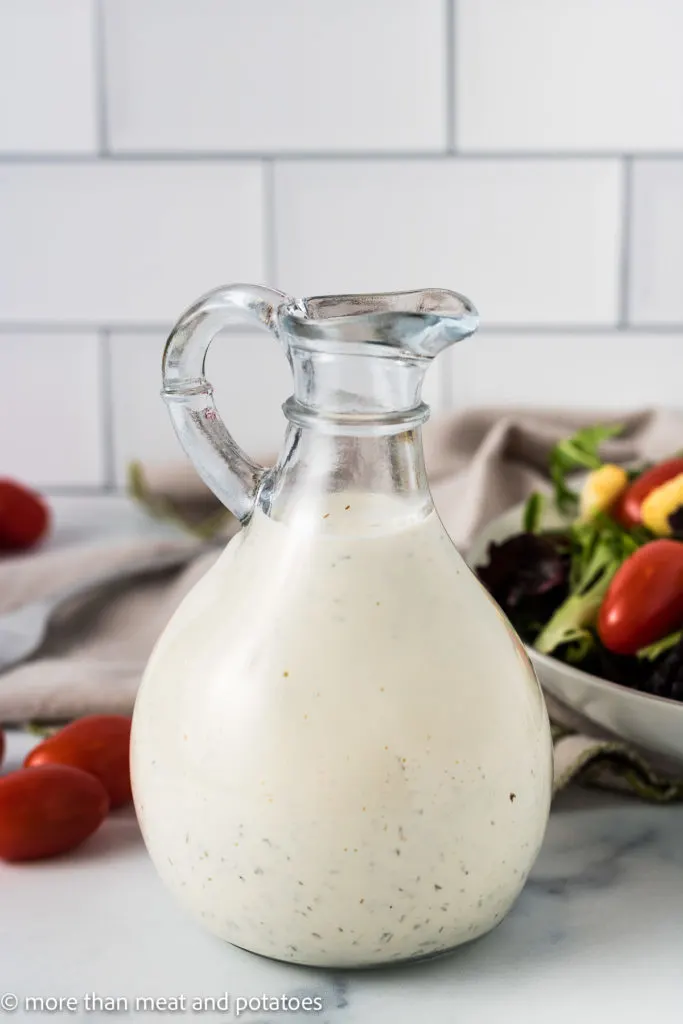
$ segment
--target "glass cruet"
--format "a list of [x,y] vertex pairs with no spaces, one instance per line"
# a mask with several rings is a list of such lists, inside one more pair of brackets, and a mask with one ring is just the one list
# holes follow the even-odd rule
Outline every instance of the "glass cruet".
[[[439,955],[492,929],[514,904],[538,852],[548,817],[552,777],[550,735],[544,702],[528,658],[509,623],[463,562],[434,509],[423,461],[421,427],[429,412],[420,395],[426,369],[439,351],[475,332],[479,318],[471,302],[455,292],[436,289],[390,294],[326,296],[297,300],[263,287],[234,285],[212,291],[181,316],[167,343],[163,360],[163,391],[179,440],[204,480],[243,526],[177,610],[154,648],[139,691],[134,714],[131,759],[135,803],[145,841],[159,875],[183,906],[208,929],[237,946],[280,960],[327,967],[371,966]],[[293,396],[282,406],[288,423],[282,451],[271,469],[258,464],[237,446],[217,412],[203,368],[208,345],[223,327],[256,322],[272,332],[283,346],[294,378]]]

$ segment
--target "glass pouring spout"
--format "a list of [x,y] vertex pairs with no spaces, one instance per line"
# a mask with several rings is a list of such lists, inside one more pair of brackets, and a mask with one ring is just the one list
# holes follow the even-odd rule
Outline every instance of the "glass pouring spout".
[[[480,323],[477,311],[468,298],[455,292],[443,289],[425,289],[405,292],[329,296],[306,298],[280,308],[279,319],[283,329],[294,341],[325,351],[348,352],[353,345],[361,345],[366,352],[369,345],[388,348],[387,355],[424,358],[432,358],[444,349],[474,333]],[[376,350],[368,354],[379,354]]]
[[208,293],[183,314],[168,338],[163,359],[163,391],[178,438],[205,482],[242,523],[250,518],[260,488],[268,471],[250,458],[235,442],[218,414],[213,398],[213,388],[204,375],[205,356],[214,337],[226,326],[259,324],[272,332],[284,348],[294,376],[294,393],[282,408],[292,424],[303,427],[313,424],[340,434],[397,433],[426,420],[429,408],[420,400],[424,375],[433,357],[452,344],[473,334],[480,319],[472,303],[460,294],[440,288],[404,292],[310,297],[298,300],[271,289],[248,285],[229,285]]

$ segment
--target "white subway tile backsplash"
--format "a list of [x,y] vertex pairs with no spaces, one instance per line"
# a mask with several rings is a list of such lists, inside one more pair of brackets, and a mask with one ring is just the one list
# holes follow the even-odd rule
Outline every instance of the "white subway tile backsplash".
[[276,162],[275,217],[277,286],[296,294],[385,290],[432,286],[455,288],[472,298],[486,323],[557,324],[567,323],[612,324],[617,317],[620,238],[621,174],[617,160],[411,160]]
[[[297,295],[439,286],[460,289],[481,309],[482,332],[434,361],[423,392],[434,413],[480,404],[599,407],[679,405],[683,363],[683,293],[677,276],[683,257],[683,1],[674,0],[348,0],[344,5],[300,0],[0,0],[0,354],[5,358],[0,403],[0,470],[43,486],[122,484],[131,458],[154,461],[183,458],[158,391],[164,328],[205,291],[232,280],[267,284]],[[278,450],[286,424],[279,405],[291,392],[290,371],[278,346],[266,335],[234,332],[215,340],[207,369],[228,426],[255,457]],[[101,331],[112,328],[105,357]]]
[[93,153],[97,147],[94,33],[94,2],[89,0],[3,0],[0,4],[0,152],[29,154],[49,152],[66,153]]
[[455,128],[458,147],[464,151],[560,151],[669,150],[683,147],[683,62],[680,57],[683,34],[683,4],[678,0],[491,0],[458,0],[455,33]]
[[195,162],[143,163],[116,162],[99,164],[7,165],[0,167],[0,321],[111,323],[172,322],[188,303],[209,288],[234,280],[261,280],[264,274],[261,165],[252,161],[231,165]]
[[631,247],[630,260],[631,269],[629,314],[631,322],[638,324],[650,324],[683,323],[683,289],[681,285],[681,267],[683,263],[683,158],[679,160],[635,161],[633,169]]
[[[214,339],[207,358],[206,375],[214,386],[216,403],[230,431],[253,458],[264,458],[280,449],[287,422],[280,406],[292,392],[290,370],[286,359],[276,340],[264,332],[244,334],[226,333]],[[169,415],[161,397],[161,360],[165,338],[156,334],[115,334],[110,341],[112,377],[114,455],[117,483],[124,484],[127,465],[134,459],[157,462],[184,460],[183,451],[171,425]]]
[[230,0],[105,0],[111,143],[117,151],[342,151],[429,150],[443,148],[446,138],[445,0],[346,0],[344,4],[321,3],[316,0],[254,0],[250,3]]
[[100,341],[96,334],[39,334],[2,332],[0,339],[0,475],[13,477],[39,487],[70,485],[102,485],[104,481],[102,425],[103,420]]
[[679,335],[611,333],[491,333],[484,331],[455,346],[447,355],[453,404],[456,409],[482,405],[500,404],[550,408],[623,409],[653,406],[683,409],[683,328]]

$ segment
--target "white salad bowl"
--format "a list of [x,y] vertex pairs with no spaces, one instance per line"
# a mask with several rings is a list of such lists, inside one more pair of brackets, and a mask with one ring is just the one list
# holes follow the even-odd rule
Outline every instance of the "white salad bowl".
[[[683,765],[683,703],[643,693],[590,674],[525,645],[543,689],[558,702],[600,728],[623,740]],[[475,537],[467,555],[468,564],[474,569],[488,562],[487,550],[490,542],[499,543],[522,530],[524,504],[511,509],[492,521]],[[542,523],[544,527],[558,526],[562,521],[555,512],[544,512]]]

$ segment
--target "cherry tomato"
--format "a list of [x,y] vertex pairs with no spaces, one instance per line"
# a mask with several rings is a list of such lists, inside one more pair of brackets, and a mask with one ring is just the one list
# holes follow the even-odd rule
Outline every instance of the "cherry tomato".
[[39,495],[14,480],[0,479],[0,550],[19,550],[31,547],[44,537],[48,530],[50,522],[49,508]]
[[600,609],[597,628],[601,640],[608,649],[618,654],[633,655],[641,648],[655,642],[683,625],[683,543],[667,539],[659,539],[647,543],[632,554],[617,570]]
[[96,778],[78,769],[62,765],[46,765],[37,768],[23,769],[12,772],[0,779],[0,858],[7,861],[22,861],[51,857],[73,849],[91,835],[101,824],[109,811],[109,800],[105,789]]
[[90,773],[99,779],[109,795],[112,809],[131,801],[131,788],[129,758],[131,719],[125,716],[113,715],[92,715],[76,720],[36,746],[27,756],[24,763],[27,768],[39,765],[55,764],[70,765]]
[[613,517],[623,526],[628,529],[641,524],[641,509],[643,501],[654,490],[683,472],[683,458],[674,458],[658,464],[641,474],[623,493],[612,511]]

